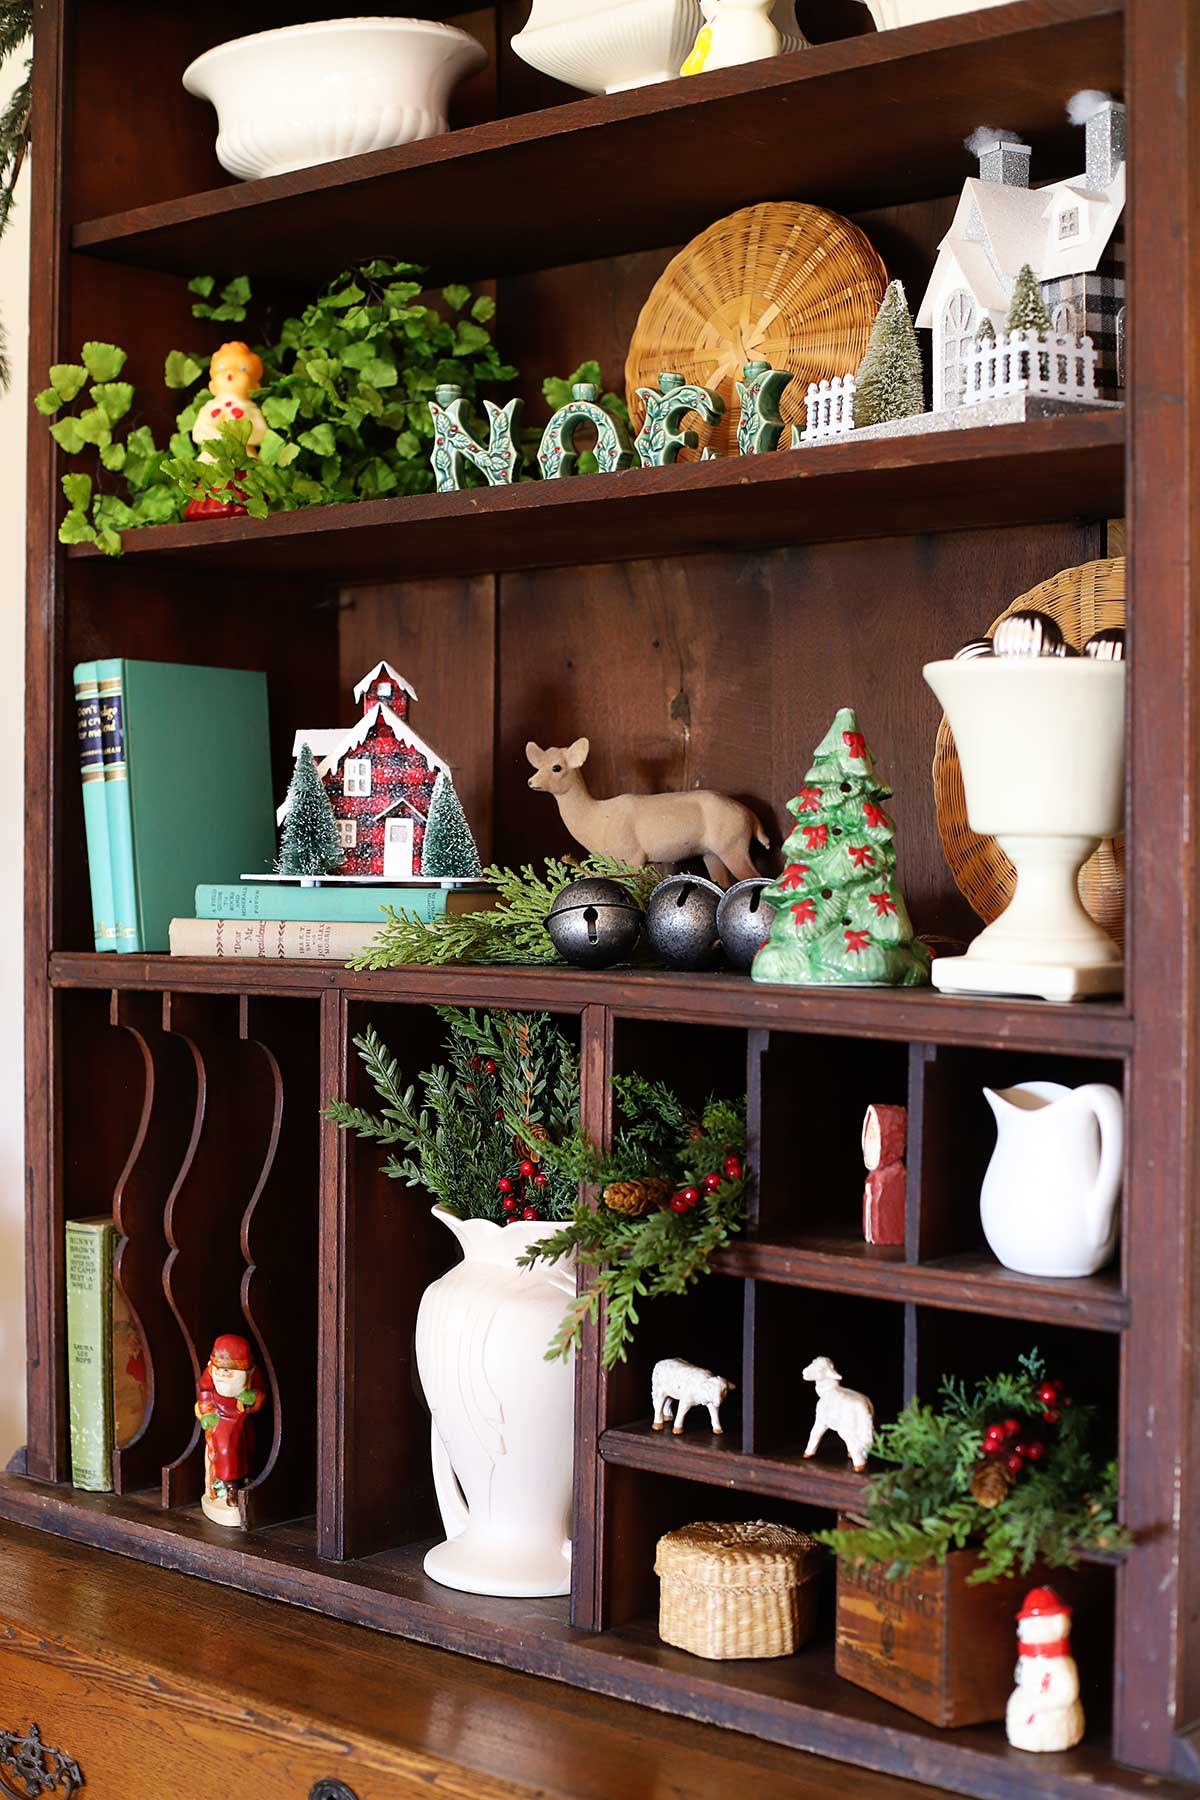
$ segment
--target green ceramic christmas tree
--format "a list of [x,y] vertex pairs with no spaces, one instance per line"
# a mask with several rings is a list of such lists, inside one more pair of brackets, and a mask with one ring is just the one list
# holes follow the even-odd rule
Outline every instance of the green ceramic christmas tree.
[[432,796],[421,855],[421,873],[426,876],[470,878],[482,873],[479,852],[452,781],[443,770],[438,775]]
[[278,867],[279,873],[291,876],[318,876],[335,871],[345,859],[328,796],[315,764],[310,746],[305,742],[297,760],[290,785]]
[[798,822],[783,846],[788,866],[764,896],[776,909],[770,936],[758,953],[751,972],[756,981],[785,983],[910,986],[928,982],[930,957],[927,947],[916,938],[895,874],[894,829],[881,805],[892,793],[877,777],[874,762],[852,709],[842,707],[816,751],[814,763],[788,809]]

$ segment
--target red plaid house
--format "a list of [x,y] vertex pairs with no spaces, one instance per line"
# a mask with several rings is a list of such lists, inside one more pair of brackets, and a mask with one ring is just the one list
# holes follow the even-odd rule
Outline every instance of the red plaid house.
[[[421,873],[421,848],[435,779],[448,765],[414,732],[406,720],[410,701],[418,699],[414,689],[385,661],[380,661],[356,686],[353,694],[362,707],[361,716],[352,727],[301,729],[294,734],[293,755],[298,758],[303,744],[308,742],[327,790],[346,855],[338,873],[405,880]],[[286,812],[286,800],[276,816],[280,825]]]

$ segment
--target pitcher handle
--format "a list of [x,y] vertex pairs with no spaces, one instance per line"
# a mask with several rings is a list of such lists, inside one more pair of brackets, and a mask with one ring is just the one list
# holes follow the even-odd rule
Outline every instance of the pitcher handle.
[[1096,1243],[1100,1244],[1112,1236],[1112,1212],[1121,1190],[1123,1167],[1124,1132],[1124,1106],[1122,1094],[1109,1084],[1087,1084],[1077,1090],[1076,1096],[1095,1116],[1100,1136],[1100,1155],[1098,1171],[1088,1201],[1091,1230]]
[[455,1538],[464,1532],[469,1522],[469,1510],[451,1463],[448,1452],[438,1430],[435,1419],[431,1419],[431,1459],[436,1498],[448,1540]]

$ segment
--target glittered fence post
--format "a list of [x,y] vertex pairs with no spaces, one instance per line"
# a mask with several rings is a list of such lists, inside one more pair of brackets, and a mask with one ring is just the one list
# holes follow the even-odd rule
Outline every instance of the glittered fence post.
[[461,489],[466,463],[474,464],[490,486],[512,484],[520,471],[522,456],[516,440],[523,402],[514,398],[501,409],[488,400],[484,402],[489,424],[489,436],[486,448],[477,442],[463,421],[464,402],[458,385],[442,384],[435,389],[435,398],[428,403],[434,430],[434,442],[430,455],[439,493]]
[[[708,426],[716,425],[725,411],[725,403],[719,395],[705,388],[685,382],[679,373],[665,372],[659,375],[659,388],[639,388],[637,392],[645,407],[644,423],[635,440],[635,447],[644,465],[663,466],[675,462],[681,448],[697,449],[699,440],[694,430],[679,430],[682,419],[690,412],[697,412]],[[704,459],[711,459],[706,450]]]
[[621,422],[612,418],[596,403],[597,389],[593,383],[576,383],[572,389],[573,399],[560,407],[547,424],[536,456],[544,479],[567,477],[575,472],[579,457],[574,448],[574,436],[578,425],[585,420],[594,425],[599,435],[594,452],[600,473],[618,472],[632,465],[633,452],[628,433]]
[[784,427],[778,404],[783,390],[792,378],[790,372],[774,370],[765,362],[757,361],[743,365],[743,380],[735,384],[742,410],[737,433],[738,454],[744,455],[772,452],[778,445]]

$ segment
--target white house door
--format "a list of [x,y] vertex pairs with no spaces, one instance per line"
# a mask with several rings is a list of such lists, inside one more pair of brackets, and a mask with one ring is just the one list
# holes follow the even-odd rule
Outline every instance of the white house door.
[[967,290],[956,290],[947,300],[942,317],[941,348],[941,407],[948,410],[961,402],[965,389],[970,356],[974,348],[974,339],[977,321],[974,301]]
[[383,876],[395,880],[407,880],[413,877],[413,822],[410,816],[388,817],[385,822],[383,868]]

